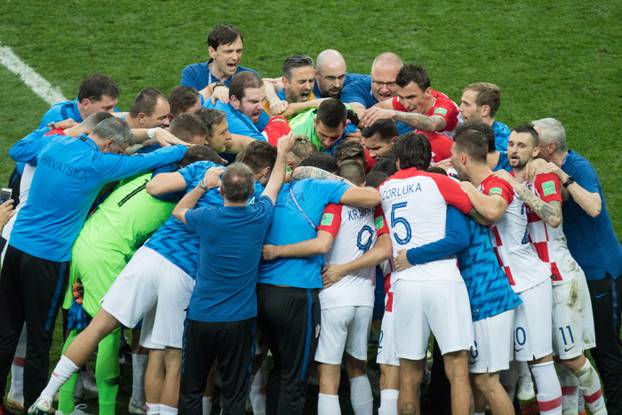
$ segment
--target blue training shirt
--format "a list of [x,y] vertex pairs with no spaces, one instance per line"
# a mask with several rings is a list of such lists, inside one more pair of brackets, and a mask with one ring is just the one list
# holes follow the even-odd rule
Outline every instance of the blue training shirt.
[[511,130],[507,125],[498,121],[495,121],[492,126],[493,128],[495,139],[495,146],[497,151],[502,151],[507,152],[508,141]]
[[188,227],[198,233],[200,240],[198,273],[188,309],[188,319],[206,322],[228,322],[245,320],[257,316],[257,302],[256,289],[258,269],[265,237],[271,221],[274,207],[270,198],[263,196],[258,198],[254,204],[242,207],[232,206],[206,206],[188,211],[185,216]]
[[[285,245],[299,242],[317,237],[316,229],[326,206],[331,203],[339,203],[343,195],[350,186],[340,181],[329,180],[305,179],[283,185],[276,202],[272,222],[264,243],[274,245]],[[301,288],[322,288],[321,269],[323,262],[323,255],[309,257],[293,258],[279,258],[274,260],[261,262],[259,270],[259,283],[279,285]],[[305,212],[304,216],[296,204]]]
[[468,291],[473,321],[477,321],[497,315],[517,307],[521,302],[520,297],[513,291],[505,274],[499,265],[493,249],[488,230],[463,214],[451,205],[447,207],[445,238],[419,247],[409,249],[407,253],[409,262],[414,265],[447,258],[456,255],[458,260],[459,268]]
[[12,146],[8,153],[15,161],[30,163],[36,162],[37,168],[32,181],[28,201],[19,212],[12,232],[10,244],[16,248],[33,256],[52,261],[62,262],[70,260],[72,246],[97,195],[105,183],[119,180],[180,160],[186,152],[186,146],[172,146],[146,154],[129,156],[102,152],[95,142],[85,135],[75,138],[62,135],[43,136],[38,134],[31,134]]
[[598,216],[591,217],[571,198],[564,202],[562,207],[564,222],[564,231],[571,254],[584,271],[588,280],[602,280],[608,274],[613,278],[617,278],[622,275],[622,250],[615,234],[608,212],[602,188],[596,172],[589,161],[574,151],[569,151],[561,167],[564,172],[573,177],[578,184],[589,192],[599,194],[602,202],[601,210]]
[[[204,105],[207,108],[220,110],[226,113],[228,128],[230,133],[247,136],[262,141],[266,141],[266,137],[261,132],[251,119],[240,111],[232,107],[230,103],[225,104],[218,100],[217,100],[215,105],[212,105],[211,100],[207,100]],[[258,123],[263,121],[260,116]]]
[[[227,80],[223,81],[213,75],[209,68],[209,64],[213,61],[210,59],[211,61],[191,64],[185,67],[182,71],[181,76],[180,85],[194,88],[199,91],[203,89],[211,83],[219,82],[223,82],[225,86],[229,87],[233,77],[229,77]],[[248,71],[255,72],[254,70],[238,65],[236,72],[236,74],[241,72]]]
[[83,120],[78,108],[78,99],[77,99],[64,101],[52,105],[44,115],[38,127],[39,128],[47,127],[49,123],[62,121],[70,118],[80,124]]
[[[144,245],[155,251],[180,268],[192,278],[196,278],[199,249],[199,236],[183,223],[171,215],[166,221],[151,237]],[[184,194],[193,190],[204,176],[206,170],[219,165],[209,161],[197,161],[177,171],[184,178],[186,185]],[[217,187],[206,192],[197,203],[196,208],[207,206],[222,206],[224,201]],[[255,196],[263,193],[263,187],[259,182],[255,182]]]
[[511,172],[512,168],[509,162],[509,159],[506,151],[498,151],[499,153],[499,158],[497,164],[493,169],[493,171],[504,170]]

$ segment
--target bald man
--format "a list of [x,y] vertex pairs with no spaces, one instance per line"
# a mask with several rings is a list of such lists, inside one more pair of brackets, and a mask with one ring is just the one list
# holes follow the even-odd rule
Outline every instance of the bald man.
[[367,76],[344,87],[341,94],[341,100],[345,103],[349,103],[361,118],[366,109],[371,107],[379,102],[384,101],[396,96],[397,90],[396,80],[398,72],[403,65],[401,58],[393,52],[384,52],[376,57],[372,63],[371,72],[371,76]]
[[351,83],[367,77],[366,75],[353,73],[347,73],[347,68],[345,60],[343,56],[339,51],[332,49],[328,49],[319,53],[316,60],[316,73],[314,87],[314,95],[319,98],[333,98],[340,99],[343,88]]

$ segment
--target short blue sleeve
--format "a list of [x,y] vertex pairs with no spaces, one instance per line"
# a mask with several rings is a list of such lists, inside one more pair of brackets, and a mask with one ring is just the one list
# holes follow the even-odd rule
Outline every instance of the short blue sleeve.
[[341,101],[345,103],[358,103],[362,105],[367,108],[370,102],[371,81],[371,77],[366,77],[366,78],[356,81],[344,87],[341,93]]
[[[203,68],[201,63],[197,63],[186,66],[183,70],[181,76],[180,85],[182,86],[193,87],[199,91],[207,85],[206,68]],[[202,72],[206,72],[202,75],[201,77]]]
[[209,218],[213,213],[214,208],[210,206],[202,206],[204,207],[197,208],[190,210],[186,210],[185,215],[186,225],[191,229],[196,231],[202,228],[209,226],[208,222]]
[[334,180],[318,180],[312,179],[312,188],[307,191],[306,194],[323,197],[327,204],[329,203],[338,204],[346,191],[351,187],[350,185],[340,181]]
[[593,167],[585,160],[576,160],[574,164],[574,172],[571,174],[577,183],[582,187],[588,191],[592,193],[598,193],[600,188],[598,178],[596,173]]

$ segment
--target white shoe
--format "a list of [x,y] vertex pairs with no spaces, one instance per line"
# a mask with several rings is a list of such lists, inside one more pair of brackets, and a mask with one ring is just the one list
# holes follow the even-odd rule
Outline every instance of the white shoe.
[[146,415],[146,409],[145,404],[141,404],[132,399],[131,398],[128,404],[128,411],[130,414],[139,415]]
[[50,397],[40,396],[30,408],[29,408],[27,413],[30,415],[43,415],[53,413],[52,402],[54,398]]

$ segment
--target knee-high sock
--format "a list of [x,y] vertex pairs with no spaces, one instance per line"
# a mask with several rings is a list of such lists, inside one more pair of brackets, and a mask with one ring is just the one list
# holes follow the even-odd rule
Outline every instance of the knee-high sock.
[[373,409],[373,397],[370,383],[367,375],[355,377],[350,379],[350,388],[351,404],[355,415],[372,415]]
[[575,373],[578,379],[585,403],[590,412],[594,415],[602,415],[607,414],[604,398],[602,393],[602,389],[599,377],[589,360],[587,360],[581,369]]
[[338,395],[332,395],[320,393],[318,395],[318,402],[317,406],[318,410],[318,414],[335,415],[341,415],[339,400]]
[[112,332],[101,340],[98,346],[98,350],[95,373],[98,390],[99,412],[100,415],[114,415],[119,382],[120,369],[118,359],[120,345],[121,329],[117,328]]
[[144,385],[144,378],[148,357],[147,355],[132,353],[132,373],[133,377],[132,384],[132,392],[131,399],[138,404],[142,404],[145,402]]
[[11,384],[9,392],[9,396],[14,399],[23,401],[23,375],[26,350],[26,329],[24,325],[22,330],[14,356],[13,362],[11,366]]
[[536,396],[541,415],[562,415],[562,400],[560,384],[554,366],[553,361],[532,365],[530,368],[535,380],[536,386],[538,392]]
[[380,406],[378,409],[378,415],[398,415],[398,404],[399,390],[395,389],[382,389],[380,392],[381,399],[380,402]]
[[[77,382],[78,378],[78,373],[74,372],[60,388],[59,395],[58,410],[65,414],[70,414],[74,409],[74,400],[73,398],[75,386]],[[62,352],[64,353],[65,351],[78,334],[77,330],[71,330],[64,344]]]
[[202,399],[202,415],[210,415],[212,411],[213,401],[212,402],[212,397],[207,396],[203,396]]
[[267,374],[267,369],[265,365],[266,364],[262,364],[256,374],[251,385],[249,397],[254,415],[265,415],[266,411],[266,396]]
[[578,415],[578,408],[579,382],[576,376],[562,364],[555,364],[562,391],[562,409],[564,415]]

